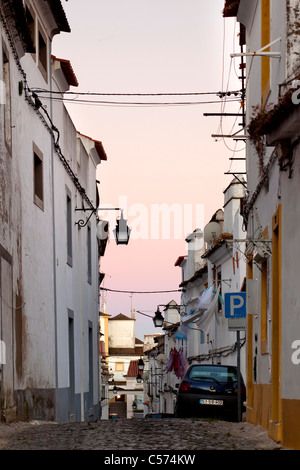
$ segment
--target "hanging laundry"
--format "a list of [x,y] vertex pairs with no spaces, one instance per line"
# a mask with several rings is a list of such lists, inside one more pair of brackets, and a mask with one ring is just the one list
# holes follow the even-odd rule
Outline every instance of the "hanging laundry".
[[188,364],[182,347],[181,347],[178,352],[175,347],[171,352],[169,358],[165,367],[164,372],[167,373],[173,371],[174,371],[177,378],[182,378],[187,368]]
[[168,360],[165,367],[165,371],[166,373],[172,371],[174,367],[174,357],[177,356],[177,351],[175,347],[171,352]]
[[178,366],[176,370],[175,369],[175,373],[178,378],[182,378],[186,370],[188,364],[187,363],[186,358],[184,352],[182,348],[181,347],[178,353]]
[[211,303],[213,296],[213,287],[211,286],[204,291],[198,299],[198,303],[197,305],[198,309],[201,309],[206,310],[209,306]]
[[183,325],[180,325],[176,332],[174,336],[175,336],[176,339],[181,339],[183,340],[187,338],[187,327]]
[[173,364],[173,369],[174,371],[178,370],[179,366],[179,359],[178,352],[175,347],[174,349],[174,353]]

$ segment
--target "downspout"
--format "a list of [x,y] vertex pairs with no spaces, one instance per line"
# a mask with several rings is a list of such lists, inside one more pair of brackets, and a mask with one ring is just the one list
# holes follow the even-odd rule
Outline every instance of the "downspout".
[[[55,405],[55,412],[56,420],[59,421],[59,418],[57,414],[58,388],[58,356],[57,333],[57,287],[56,264],[56,242],[55,209],[54,182],[54,150],[53,146],[52,137],[51,138],[51,161],[52,183],[52,211],[53,225],[52,223],[53,231],[53,276],[54,310],[54,339],[55,361],[55,398],[56,396]],[[53,122],[53,112],[52,89],[52,73],[51,54],[49,54],[49,71],[50,93],[50,113],[51,119]]]
[[83,356],[84,352],[83,343],[83,312],[82,289],[82,232],[80,228],[78,228],[78,258],[79,292],[79,305],[80,327],[80,388],[81,410],[81,421],[84,422],[84,365]]

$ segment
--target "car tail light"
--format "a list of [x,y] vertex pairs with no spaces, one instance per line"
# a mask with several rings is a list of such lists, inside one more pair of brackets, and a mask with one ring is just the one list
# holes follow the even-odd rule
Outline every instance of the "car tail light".
[[180,391],[186,392],[190,390],[191,388],[189,383],[185,381],[183,381],[182,383],[181,381],[180,388],[179,386]]
[[[241,394],[244,394],[246,391],[245,385],[243,384],[241,384],[240,389]],[[238,386],[236,385],[234,389],[234,393],[236,393],[237,395],[238,391]]]

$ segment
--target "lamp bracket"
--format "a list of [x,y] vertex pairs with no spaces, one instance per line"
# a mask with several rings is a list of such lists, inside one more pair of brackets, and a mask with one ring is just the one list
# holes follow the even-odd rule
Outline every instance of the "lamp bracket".
[[[75,211],[81,211],[85,212],[87,211],[91,211],[91,213],[85,222],[83,219],[80,219],[79,221],[75,222],[75,225],[77,225],[81,228],[85,227],[88,223],[93,214],[97,212],[97,208],[91,207],[86,207],[82,206],[81,208],[75,208]],[[98,208],[98,210],[122,210],[119,208]]]
[[88,223],[93,214],[97,213],[96,212],[96,208],[92,207],[90,207],[88,208],[83,206],[82,208],[75,208],[75,211],[81,211],[85,212],[87,211],[91,211],[91,213],[85,222],[83,219],[78,220],[80,221],[75,222],[75,225],[77,225],[81,228],[85,227]]

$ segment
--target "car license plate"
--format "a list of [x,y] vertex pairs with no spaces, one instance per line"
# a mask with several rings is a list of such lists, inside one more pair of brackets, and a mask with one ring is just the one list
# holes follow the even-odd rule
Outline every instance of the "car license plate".
[[199,403],[203,405],[215,405],[222,406],[223,404],[223,400],[206,399],[200,399]]

